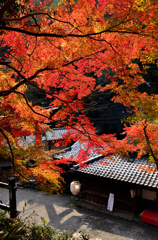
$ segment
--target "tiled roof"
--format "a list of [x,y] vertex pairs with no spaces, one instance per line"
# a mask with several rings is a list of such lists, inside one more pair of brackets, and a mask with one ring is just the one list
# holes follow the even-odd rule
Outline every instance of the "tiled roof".
[[[86,167],[81,169],[78,168],[77,171],[88,174],[117,180],[125,182],[133,183],[135,184],[142,185],[155,188],[158,188],[158,172],[150,172],[144,171],[138,167],[141,167],[146,166],[147,162],[148,164],[148,159],[147,158],[143,158],[138,160],[136,160],[133,162],[129,161],[129,159],[124,157],[122,159],[118,156],[111,156],[111,160],[106,157],[104,157],[91,163]],[[151,165],[155,166],[154,163]]]
[[47,141],[51,140],[55,140],[62,139],[62,135],[67,132],[67,129],[65,128],[53,128],[52,131],[54,132],[48,131],[46,131],[42,137],[42,141],[47,140]]
[[31,145],[35,145],[35,136],[33,135],[29,135],[25,136],[17,137],[19,145],[24,148],[27,148]]
[[[44,141],[57,140],[62,139],[62,135],[67,132],[67,129],[65,128],[53,128],[52,131],[47,131],[42,134],[42,141]],[[26,135],[28,136],[17,137],[17,138],[19,141],[19,143],[22,147],[27,148],[31,145],[35,145],[35,135]]]
[[[74,143],[71,147],[71,151],[68,151],[57,155],[56,157],[59,158],[65,157],[66,158],[75,157],[73,158],[77,157],[78,154],[80,149],[84,149],[85,145],[83,144],[81,145],[78,141]],[[97,156],[98,156],[93,150],[91,153],[91,158],[93,158]]]
[[[76,171],[91,175],[107,178],[135,184],[154,188],[158,188],[158,174],[157,170],[156,172],[152,171],[152,172],[143,171],[140,167],[147,166],[148,162],[148,158],[144,157],[138,160],[134,160],[126,157],[113,156],[109,157],[98,156],[94,153],[93,153],[90,158],[87,162],[88,166],[80,169],[77,165],[73,168],[77,170]],[[64,153],[64,157],[68,158],[72,156],[77,156],[79,149],[85,147],[77,142],[72,146],[71,151]],[[153,167],[156,165],[153,163],[149,166]]]

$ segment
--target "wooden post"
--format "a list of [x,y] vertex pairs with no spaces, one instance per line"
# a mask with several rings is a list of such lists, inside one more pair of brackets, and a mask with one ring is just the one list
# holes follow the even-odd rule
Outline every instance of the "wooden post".
[[16,201],[16,193],[15,178],[13,177],[8,179],[9,181],[9,194],[10,210],[10,218],[16,218],[17,216]]

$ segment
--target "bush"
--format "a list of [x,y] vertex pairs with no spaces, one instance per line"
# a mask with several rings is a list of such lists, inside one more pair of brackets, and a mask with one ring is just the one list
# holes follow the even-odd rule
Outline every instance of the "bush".
[[47,224],[45,220],[43,220],[43,225],[36,225],[35,223],[28,225],[18,219],[15,220],[9,219],[4,211],[0,211],[0,239],[5,240],[36,240],[34,239],[43,240],[56,240],[55,235],[55,230]]
[[9,219],[6,215],[4,211],[1,211],[0,214],[0,239],[5,240],[23,240],[27,239],[25,237],[27,233],[27,229],[25,227],[24,223],[21,222],[21,221]]
[[34,223],[30,224],[27,224],[19,219],[13,220],[7,217],[6,213],[4,211],[0,211],[0,239],[3,240],[89,240],[89,235],[86,234],[82,231],[76,234],[72,235],[72,233],[68,231],[65,231],[57,233],[52,227],[47,224],[46,220],[42,219],[43,223],[43,225],[38,225]]
[[34,239],[43,240],[56,240],[56,238],[54,236],[56,233],[54,229],[47,224],[46,220],[42,219],[44,225],[37,225],[34,223],[28,227],[29,231],[29,238],[27,239],[32,240],[36,240]]
[[9,226],[11,222],[11,220],[7,217],[5,212],[4,211],[0,211],[0,230],[1,232],[4,228],[5,227],[9,228]]

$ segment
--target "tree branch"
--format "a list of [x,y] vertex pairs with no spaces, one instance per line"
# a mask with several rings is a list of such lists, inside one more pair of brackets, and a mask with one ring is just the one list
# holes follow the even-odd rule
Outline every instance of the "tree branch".
[[[36,87],[35,85],[30,82],[31,81],[35,79],[40,73],[47,71],[51,71],[56,70],[56,69],[48,67],[42,68],[37,70],[31,77],[25,78],[26,77],[22,75],[21,72],[9,64],[9,62],[0,62],[0,65],[4,65],[16,72],[23,80],[17,84],[13,87],[8,90],[6,90],[0,91],[0,96],[8,96],[11,92],[16,90],[17,88],[26,83],[28,83]],[[68,66],[83,59],[85,59],[98,53],[106,50],[105,48],[101,50],[84,57],[80,57],[64,64],[61,66],[64,67]],[[45,91],[44,91],[45,93],[47,92]],[[53,95],[51,94],[50,94],[51,96]],[[40,90],[42,91],[41,88]],[[48,92],[47,94],[49,94]]]
[[11,145],[9,141],[9,139],[2,129],[0,129],[0,131],[6,139],[10,150],[12,156],[12,160],[11,161],[13,165],[13,171],[20,175],[21,177],[28,181],[28,179],[26,178],[20,173],[15,169],[14,162],[14,156],[13,151],[11,147]]
[[14,167],[14,155],[12,150],[11,145],[9,141],[9,139],[2,129],[0,129],[0,131],[5,138],[6,138],[7,142],[8,145],[11,153],[12,159],[11,161],[13,165],[13,169]]
[[36,114],[45,118],[49,118],[48,119],[50,118],[42,114],[35,111],[31,106],[28,101],[28,100],[24,94],[20,92],[16,91],[10,91],[10,92],[18,94],[22,96],[25,100],[27,105],[32,111],[33,112]]
[[149,152],[150,150],[151,155],[153,158],[156,164],[158,170],[158,160],[155,155],[152,149],[149,138],[147,134],[146,127],[147,129],[147,123],[145,120],[145,125],[143,129],[144,131],[144,133],[148,147],[149,147]]
[[32,17],[40,15],[46,15],[50,17],[51,16],[47,13],[40,12],[38,13],[34,13],[28,14],[24,16],[16,18],[3,18],[3,21],[12,21],[10,22],[15,21],[20,21],[30,17]]
[[79,38],[83,38],[91,36],[95,36],[100,35],[106,33],[114,33],[129,34],[138,35],[146,37],[149,37],[154,39],[157,40],[157,38],[149,34],[143,33],[141,33],[137,31],[119,30],[111,30],[111,29],[116,27],[117,26],[113,26],[109,28],[102,31],[96,33],[80,34],[67,33],[63,34],[49,33],[45,32],[41,33],[28,31],[20,28],[10,27],[4,26],[0,26],[0,30],[3,30],[17,32],[25,34],[30,36],[39,37],[50,37],[59,38],[70,37]]

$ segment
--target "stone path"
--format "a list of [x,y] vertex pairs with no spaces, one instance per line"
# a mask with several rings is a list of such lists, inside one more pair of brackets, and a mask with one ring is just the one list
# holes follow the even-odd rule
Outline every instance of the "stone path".
[[[68,194],[55,195],[45,196],[43,192],[31,190],[32,189],[17,189],[17,208],[20,212],[20,217],[29,221],[34,221],[39,224],[43,223],[42,222],[41,218],[45,218],[48,224],[60,231],[65,229],[69,230],[73,232],[78,232],[79,230],[83,230],[93,238],[101,238],[104,240],[158,240],[158,227],[152,226],[144,223],[136,222],[132,220],[123,219],[119,217],[109,215],[105,213],[91,210],[84,208],[76,207],[75,209],[72,203],[72,196]],[[8,190],[4,189],[0,189],[0,200],[5,204],[7,203],[9,198],[8,194]]]

